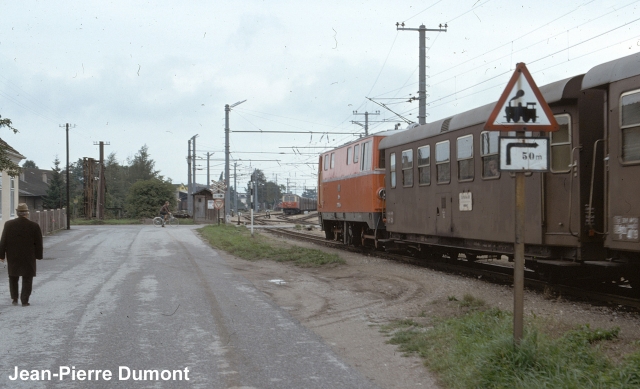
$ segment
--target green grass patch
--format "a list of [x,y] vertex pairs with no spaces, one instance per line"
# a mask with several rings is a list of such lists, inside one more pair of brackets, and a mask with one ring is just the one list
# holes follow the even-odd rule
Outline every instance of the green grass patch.
[[346,262],[336,254],[331,254],[318,250],[286,245],[282,244],[276,245],[269,241],[268,237],[264,236],[260,234],[256,234],[252,237],[250,233],[246,228],[226,225],[212,225],[198,229],[199,232],[212,246],[244,259],[253,260],[268,259],[280,262],[292,262],[298,265],[311,267],[332,264],[342,264]]
[[606,342],[614,342],[617,338],[619,329],[603,330],[583,326],[561,334],[544,334],[542,324],[538,318],[530,318],[526,324],[524,337],[518,348],[513,345],[513,319],[511,314],[497,309],[480,309],[476,299],[448,299],[464,310],[463,314],[457,317],[434,320],[429,327],[407,320],[393,322],[380,329],[390,337],[389,343],[398,345],[400,350],[408,354],[421,356],[429,368],[438,375],[443,385],[448,388],[520,388],[527,389],[550,388],[640,388],[640,348],[617,363],[608,358],[602,349]]

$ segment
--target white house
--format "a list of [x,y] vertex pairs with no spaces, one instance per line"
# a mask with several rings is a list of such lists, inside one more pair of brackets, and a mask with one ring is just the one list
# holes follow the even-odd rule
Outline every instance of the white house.
[[[11,177],[4,172],[0,171],[0,235],[1,233],[5,222],[16,217],[16,210],[19,198],[19,176]],[[4,148],[9,159],[18,165],[25,157],[18,152],[1,139],[0,140],[0,147]]]

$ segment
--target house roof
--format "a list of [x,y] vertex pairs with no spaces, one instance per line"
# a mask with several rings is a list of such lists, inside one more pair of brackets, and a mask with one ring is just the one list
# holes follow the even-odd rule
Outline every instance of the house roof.
[[46,196],[49,185],[43,181],[43,174],[46,174],[48,183],[52,178],[52,171],[48,170],[33,168],[22,168],[22,172],[20,176],[19,192],[20,196]]
[[9,153],[14,155],[22,159],[25,159],[25,157],[7,143],[3,140],[0,137],[0,147],[4,147]]

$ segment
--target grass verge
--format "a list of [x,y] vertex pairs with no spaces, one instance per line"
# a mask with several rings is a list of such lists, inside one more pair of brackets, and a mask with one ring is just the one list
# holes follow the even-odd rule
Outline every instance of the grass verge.
[[244,227],[240,227],[221,225],[212,225],[198,229],[199,233],[214,247],[244,259],[253,260],[268,259],[280,262],[292,262],[300,266],[310,267],[331,264],[342,264],[346,262],[337,255],[326,253],[320,250],[304,248],[295,246],[287,246],[279,247],[269,242],[268,238],[259,234],[255,234],[252,238],[250,232]]
[[609,342],[616,342],[619,330],[615,328],[610,330],[592,329],[586,325],[561,334],[543,334],[544,326],[533,317],[526,323],[524,338],[518,348],[513,345],[512,314],[493,308],[486,308],[482,302],[466,295],[462,301],[449,298],[450,304],[456,304],[465,312],[457,317],[436,319],[428,327],[411,320],[401,320],[382,327],[381,331],[390,335],[389,343],[398,345],[400,350],[409,354],[416,354],[423,358],[427,367],[436,374],[447,388],[521,388],[525,389],[556,388],[640,388],[640,349],[623,357],[619,363],[615,363],[601,350]]

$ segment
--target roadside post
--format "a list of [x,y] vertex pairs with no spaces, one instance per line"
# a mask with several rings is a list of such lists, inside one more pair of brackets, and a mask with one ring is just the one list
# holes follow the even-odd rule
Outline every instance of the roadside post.
[[[515,345],[519,345],[523,336],[525,240],[525,175],[535,172],[547,172],[549,163],[549,139],[541,134],[558,130],[559,127],[549,107],[531,76],[524,63],[518,63],[513,74],[484,127],[488,131],[502,131],[513,132],[516,136],[499,136],[500,170],[514,173],[515,179],[514,284],[513,334]],[[539,136],[533,136],[533,132],[539,132]]]

